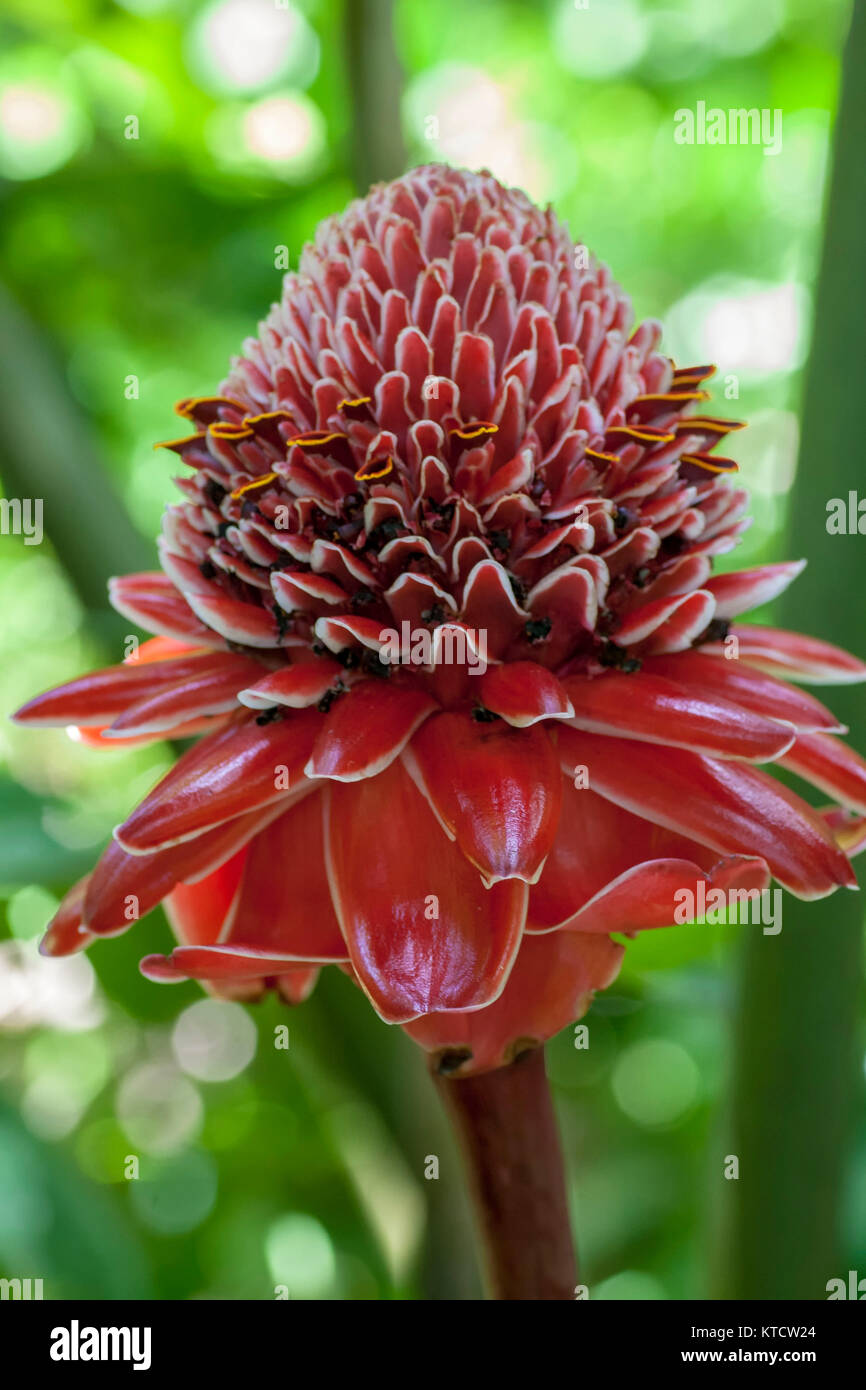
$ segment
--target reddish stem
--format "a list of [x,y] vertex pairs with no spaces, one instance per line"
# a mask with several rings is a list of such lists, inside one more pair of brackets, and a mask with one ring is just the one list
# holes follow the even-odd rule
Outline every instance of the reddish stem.
[[509,1065],[477,1076],[454,1078],[434,1073],[434,1079],[461,1145],[484,1255],[490,1297],[500,1300],[573,1300],[577,1277],[559,1137],[545,1070],[544,1049],[537,1046]]

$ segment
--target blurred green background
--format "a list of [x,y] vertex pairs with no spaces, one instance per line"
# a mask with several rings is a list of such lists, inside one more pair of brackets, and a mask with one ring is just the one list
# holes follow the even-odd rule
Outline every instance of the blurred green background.
[[[173,457],[152,444],[177,433],[174,400],[211,391],[280,290],[280,255],[294,268],[303,242],[369,180],[433,158],[491,171],[555,207],[633,295],[636,313],[665,319],[665,348],[682,363],[717,361],[715,409],[751,421],[736,447],[756,519],[728,568],[783,556],[823,229],[822,210],[849,9],[844,0],[535,0],[397,0],[257,0],[4,0],[0,12],[0,404],[5,495],[45,498],[45,543],[0,536],[0,658],[4,712],[42,688],[119,658],[127,624],[105,610],[107,575],[155,565],[154,537],[172,489]],[[172,758],[167,746],[107,754],[0,722],[0,1276],[44,1278],[46,1297],[269,1299],[280,1286],[292,1299],[471,1299],[480,1291],[456,1157],[417,1049],[398,1030],[386,1029],[339,971],[326,972],[311,1002],[290,1014],[272,1002],[251,1011],[143,981],[137,959],[170,943],[162,913],[82,959],[42,962],[34,944],[57,901]],[[588,1051],[567,1030],[547,1048],[573,1191],[583,1275],[593,1298],[683,1299],[746,1286],[723,1270],[731,1185],[721,1175],[749,1066],[783,1027],[752,984],[746,1063],[737,1003],[744,964],[740,928],[680,926],[630,944],[621,978],[592,1008]],[[830,1220],[838,1223],[838,1269],[813,1262],[808,1289],[866,1264],[866,1130],[862,1110],[862,965],[815,980],[833,1034],[837,988],[861,1010],[820,1065],[846,1073],[837,1151]],[[673,113],[702,99],[709,106],[782,109],[783,150],[676,144]],[[797,1170],[797,1154],[763,1138],[763,1162]],[[814,1175],[785,1188],[794,1229]],[[424,1179],[429,1154],[440,1156],[439,1181]],[[814,908],[832,935],[834,906]],[[274,1046],[280,1024],[289,1025],[288,1048]],[[847,1072],[852,1037],[859,1081]]]

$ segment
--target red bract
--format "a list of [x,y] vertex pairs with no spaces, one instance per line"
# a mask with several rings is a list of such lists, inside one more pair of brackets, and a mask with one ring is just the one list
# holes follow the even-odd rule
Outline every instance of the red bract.
[[[840,725],[820,702],[786,683],[863,680],[866,665],[812,637],[728,623],[781,591],[802,567],[787,563],[712,577],[713,558],[737,544],[747,498],[727,477],[737,465],[712,451],[737,424],[703,413],[710,367],[678,368],[658,351],[659,325],[631,326],[630,300],[552,215],[490,177],[431,165],[374,190],[324,226],[216,395],[180,403],[190,434],[170,443],[186,469],[160,539],[163,571],[114,581],[112,601],[127,618],[160,635],[131,662],[85,677],[25,705],[20,721],[80,725],[97,744],[207,732],[119,828],[91,877],[70,893],[49,930],[44,949],[60,955],[128,927],[131,900],[142,914],[164,899],[181,943],[168,959],[149,956],[141,968],[154,980],[200,979],[216,992],[249,999],[271,984],[293,1003],[307,995],[320,965],[334,961],[354,976],[384,1020],[401,1024],[450,1071],[494,1068],[572,1021],[616,974],[623,948],[610,935],[671,923],[678,888],[764,888],[771,878],[804,898],[855,885],[847,856],[865,840],[866,763],[839,741]],[[757,765],[782,764],[842,804],[820,814]]]

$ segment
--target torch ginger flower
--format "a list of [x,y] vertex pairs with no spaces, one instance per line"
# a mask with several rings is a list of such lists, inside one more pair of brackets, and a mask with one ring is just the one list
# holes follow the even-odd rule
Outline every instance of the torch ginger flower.
[[[805,899],[855,884],[848,857],[866,841],[866,762],[840,742],[841,726],[821,702],[790,684],[862,681],[866,665],[817,639],[729,621],[780,593],[803,566],[783,563],[714,576],[713,558],[732,550],[745,526],[746,493],[729,480],[737,465],[714,450],[738,424],[704,412],[711,366],[678,368],[658,350],[660,326],[648,320],[632,330],[630,300],[554,217],[490,176],[430,165],[379,187],[321,226],[255,339],[248,340],[217,395],[180,402],[189,433],[168,443],[185,468],[160,541],[162,570],[112,581],[113,606],[156,636],[134,660],[82,678],[30,701],[16,717],[29,725],[75,725],[96,745],[203,734],[119,828],[92,874],[66,896],[42,946],[59,956],[126,929],[130,895],[142,915],[163,900],[180,942],[170,957],[147,956],[141,968],[154,981],[196,979],[232,998],[253,998],[272,986],[291,1002],[303,1000],[326,962],[349,971],[385,1021],[400,1024],[452,1074],[495,1069],[576,1019],[617,973],[623,949],[611,936],[672,923],[678,888],[764,889],[771,879]],[[385,634],[406,625],[429,638],[425,663],[383,661]],[[838,802],[820,814],[769,774],[776,763]],[[448,660],[457,634],[487,669]]]

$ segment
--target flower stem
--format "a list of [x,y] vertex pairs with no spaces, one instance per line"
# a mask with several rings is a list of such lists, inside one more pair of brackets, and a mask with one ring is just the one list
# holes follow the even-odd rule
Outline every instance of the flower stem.
[[496,1300],[573,1300],[577,1276],[558,1130],[546,1075],[543,1047],[535,1047],[504,1068],[460,1079],[434,1073],[434,1079],[462,1149],[484,1257],[489,1295]]

